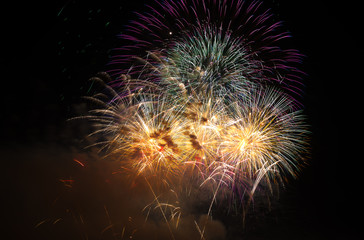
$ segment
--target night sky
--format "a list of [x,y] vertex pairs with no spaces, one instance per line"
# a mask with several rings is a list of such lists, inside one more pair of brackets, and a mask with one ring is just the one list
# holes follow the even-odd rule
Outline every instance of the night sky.
[[[54,203],[64,186],[58,180],[81,173],[71,160],[75,157],[74,146],[82,144],[82,138],[89,129],[86,123],[79,125],[67,122],[69,118],[85,113],[86,108],[81,97],[92,94],[95,89],[88,80],[98,72],[108,70],[108,63],[113,49],[121,46],[122,42],[118,37],[130,20],[136,19],[134,11],[145,11],[144,1],[100,1],[94,4],[88,1],[75,1],[71,0],[43,3],[28,2],[24,3],[14,2],[3,7],[2,22],[3,43],[2,48],[2,83],[1,146],[4,175],[3,205],[9,239],[86,239],[85,234],[77,232],[62,235],[62,231],[67,231],[67,226],[54,231],[50,223],[45,227],[36,224],[60,211]],[[266,4],[292,35],[289,46],[299,49],[305,56],[302,68],[307,74],[305,80],[304,110],[312,131],[312,155],[308,166],[303,170],[300,178],[288,185],[286,190],[282,191],[278,206],[260,220],[255,219],[245,232],[229,217],[219,219],[225,228],[227,239],[355,239],[362,230],[359,226],[362,192],[359,163],[362,159],[354,149],[361,151],[359,131],[362,125],[361,108],[355,107],[362,80],[363,40],[359,1],[326,1],[322,0],[296,1],[268,0]],[[84,199],[90,208],[99,201],[102,208],[106,198],[95,199],[92,194],[73,196]],[[93,237],[90,232],[89,239],[114,239],[107,236]],[[91,226],[98,226],[97,220],[89,220]],[[84,182],[81,186],[88,188],[90,183]],[[75,155],[85,158],[90,153]],[[359,133],[356,139],[350,133]],[[122,193],[118,193],[118,198],[123,199]]]

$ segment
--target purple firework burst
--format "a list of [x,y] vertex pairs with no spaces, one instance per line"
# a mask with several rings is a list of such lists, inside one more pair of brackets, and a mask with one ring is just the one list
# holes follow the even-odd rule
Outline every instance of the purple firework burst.
[[[250,79],[261,84],[275,85],[285,90],[291,97],[296,99],[295,104],[300,105],[298,100],[301,93],[301,78],[303,74],[298,68],[303,56],[295,49],[282,49],[282,40],[291,36],[287,31],[282,30],[280,21],[275,21],[270,10],[265,9],[261,1],[226,0],[222,1],[212,0],[180,0],[176,1],[164,0],[151,5],[147,5],[148,11],[142,14],[137,12],[138,20],[130,22],[125,33],[119,36],[127,43],[120,48],[115,49],[115,53],[110,63],[112,70],[110,70],[111,75],[116,76],[127,73],[131,75],[136,74],[140,75],[145,67],[145,62],[136,61],[136,59],[145,58],[150,52],[157,51],[159,55],[168,57],[168,52],[174,49],[176,45],[183,43],[196,36],[196,33],[218,35],[223,39],[227,37],[233,40],[237,50],[244,49],[244,58],[250,61],[250,65],[254,65],[255,73]],[[150,64],[159,64],[155,59],[148,59]],[[134,68],[125,67],[132,64]],[[149,76],[149,80],[154,79]]]

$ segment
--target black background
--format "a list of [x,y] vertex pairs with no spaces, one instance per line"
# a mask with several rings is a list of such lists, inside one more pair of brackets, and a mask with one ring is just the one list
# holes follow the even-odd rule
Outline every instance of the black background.
[[[361,231],[359,226],[362,192],[360,181],[360,156],[354,153],[360,152],[361,108],[356,106],[362,86],[362,22],[360,18],[360,1],[326,1],[322,0],[294,1],[278,1],[268,0],[266,5],[293,35],[291,43],[305,55],[302,69],[308,74],[305,78],[305,110],[312,132],[312,155],[309,166],[304,170],[300,179],[290,184],[284,196],[287,214],[279,224],[263,226],[259,231],[246,234],[246,239],[286,239],[285,231],[293,232],[298,239],[354,239]],[[10,233],[14,238],[27,236],[32,237],[26,233],[19,233],[25,226],[29,217],[22,211],[24,199],[17,199],[20,195],[16,188],[27,180],[15,173],[23,168],[27,160],[9,156],[9,152],[32,148],[36,143],[45,145],[58,141],[66,120],[74,115],[72,106],[80,101],[80,97],[88,94],[90,86],[86,79],[105,69],[111,54],[110,50],[119,46],[120,42],[116,35],[122,32],[129,20],[137,18],[133,12],[145,10],[144,1],[100,1],[96,4],[86,1],[62,1],[42,3],[29,1],[25,3],[16,2],[2,6],[2,51],[1,58],[2,72],[1,149],[7,153],[3,161],[5,191],[3,191]]]

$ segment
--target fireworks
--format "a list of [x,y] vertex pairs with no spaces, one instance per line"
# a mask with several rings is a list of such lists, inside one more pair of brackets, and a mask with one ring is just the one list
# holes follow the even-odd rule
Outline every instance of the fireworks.
[[[106,94],[93,96],[92,100],[101,104],[101,108],[92,111],[89,117],[99,129],[93,134],[102,135],[103,141],[98,142],[106,152],[106,156],[118,160],[122,169],[126,171],[133,177],[140,177],[146,180],[159,206],[171,206],[180,212],[180,208],[168,203],[160,203],[153,189],[161,185],[174,191],[176,196],[191,191],[192,185],[210,190],[209,199],[211,203],[208,214],[216,200],[225,198],[243,201],[247,193],[250,199],[261,184],[265,186],[264,191],[285,182],[286,177],[297,177],[306,154],[308,130],[302,114],[298,109],[300,73],[296,66],[302,56],[295,50],[283,50],[275,44],[289,35],[284,32],[279,33],[279,22],[273,22],[270,12],[262,10],[258,1],[248,2],[243,1],[183,0],[174,2],[166,0],[150,8],[150,13],[139,15],[140,19],[129,26],[129,32],[121,37],[134,43],[121,49],[126,53],[113,58],[112,65],[135,62],[133,66],[123,70],[116,68],[111,72],[118,74],[115,81],[109,81]],[[133,55],[135,49],[145,55]]]
[[[261,6],[263,2],[253,1],[231,0],[227,1],[205,0],[187,0],[173,1],[167,0],[148,6],[149,12],[142,14],[138,14],[140,20],[131,22],[126,33],[119,36],[130,43],[118,49],[110,64],[115,67],[110,71],[115,76],[126,72],[138,74],[144,69],[144,64],[134,63],[135,56],[142,57],[141,53],[147,53],[153,51],[158,51],[171,60],[171,56],[182,74],[191,73],[214,77],[211,81],[215,82],[222,77],[217,85],[224,85],[224,76],[230,76],[236,73],[237,78],[227,78],[225,84],[231,87],[229,91],[252,81],[262,83],[267,82],[278,86],[294,98],[299,98],[301,91],[301,79],[302,73],[298,68],[302,56],[296,49],[284,49],[276,44],[283,39],[290,37],[289,33],[281,30],[281,22],[274,21],[272,14]],[[130,64],[134,62],[133,70],[129,70]],[[125,63],[126,69],[120,68]],[[159,63],[151,59],[151,63]],[[149,77],[150,81],[155,79]],[[299,101],[294,103],[300,105]]]

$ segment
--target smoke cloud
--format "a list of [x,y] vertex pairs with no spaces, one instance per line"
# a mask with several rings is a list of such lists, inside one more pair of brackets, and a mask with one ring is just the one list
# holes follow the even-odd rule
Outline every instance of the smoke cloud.
[[[9,236],[21,238],[40,239],[201,239],[202,230],[204,239],[215,240],[225,239],[226,233],[225,227],[221,222],[202,214],[185,212],[173,218],[163,209],[156,207],[155,199],[149,188],[143,181],[133,179],[121,171],[118,162],[99,158],[96,149],[81,150],[77,147],[67,147],[54,142],[49,144],[41,143],[35,143],[30,146],[16,146],[2,151],[8,165],[7,178],[11,182],[6,199],[8,206],[15,206],[7,210],[9,229]],[[167,218],[162,217],[161,210],[165,211]],[[18,232],[18,227],[24,229]],[[72,131],[67,132],[72,135]]]

